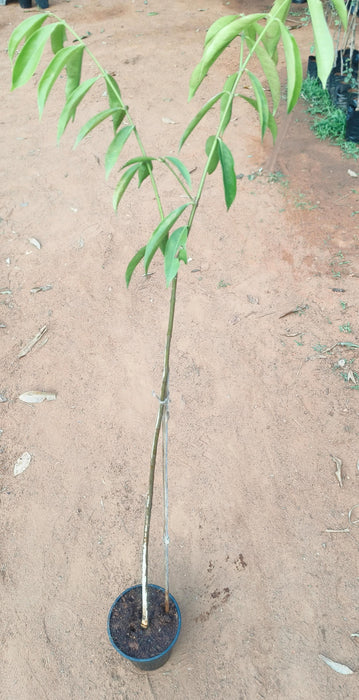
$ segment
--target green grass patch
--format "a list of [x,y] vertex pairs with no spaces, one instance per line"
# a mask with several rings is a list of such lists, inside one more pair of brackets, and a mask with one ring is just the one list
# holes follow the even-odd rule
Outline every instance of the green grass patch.
[[345,140],[346,116],[344,112],[339,108],[334,106],[328,91],[322,87],[319,79],[307,78],[303,81],[302,90],[302,97],[307,103],[307,112],[313,116],[313,122],[311,128],[319,139],[323,140],[328,139],[334,144],[340,147],[343,152],[347,157],[357,159],[359,158],[359,145]]

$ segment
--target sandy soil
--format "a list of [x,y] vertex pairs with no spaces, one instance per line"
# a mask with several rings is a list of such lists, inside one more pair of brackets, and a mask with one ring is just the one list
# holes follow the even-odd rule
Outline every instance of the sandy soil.
[[[142,514],[147,484],[147,468],[160,384],[168,299],[160,259],[154,263],[152,277],[136,274],[128,292],[123,281],[126,264],[158,222],[151,187],[130,188],[117,215],[112,210],[111,200],[117,173],[104,180],[104,155],[111,136],[111,125],[103,125],[75,151],[71,150],[80,124],[105,106],[104,86],[96,87],[58,148],[55,128],[64,97],[59,87],[50,98],[42,124],[38,120],[35,89],[40,71],[30,85],[10,94],[10,70],[5,48],[11,31],[25,15],[16,2],[0,8],[2,110],[1,115],[1,310],[1,560],[1,698],[8,700],[107,700],[118,698],[337,700],[359,697],[357,675],[341,676],[322,663],[319,653],[359,670],[359,612],[358,527],[347,519],[350,509],[359,502],[358,393],[359,350],[339,343],[359,344],[358,181],[347,170],[359,171],[358,163],[344,159],[338,149],[314,139],[302,103],[289,119],[281,107],[279,139],[274,151],[268,137],[261,145],[256,115],[241,104],[228,134],[240,178],[238,198],[227,215],[218,172],[209,179],[189,246],[190,262],[180,276],[171,379],[170,470],[171,590],[180,604],[184,626],[170,661],[159,671],[144,675],[122,660],[109,644],[106,631],[107,611],[120,591],[139,581]],[[235,50],[229,50],[193,101],[187,104],[187,86],[209,24],[224,13],[269,7],[268,1],[175,0],[68,2],[60,0],[50,7],[74,26],[107,69],[115,73],[150,153],[176,154],[179,138],[190,119],[236,65]],[[203,162],[204,143],[217,121],[212,113],[182,149],[196,186]],[[151,581],[162,584],[161,503],[155,505],[151,553]],[[30,407],[17,398],[28,390],[57,391],[57,400]],[[158,176],[167,209],[182,201],[171,180]],[[46,325],[46,342],[19,359],[19,351]],[[311,49],[311,29],[305,26],[294,30],[305,58]],[[14,477],[14,463],[27,450],[32,457],[29,469]],[[343,461],[343,486],[339,487],[333,455]],[[31,237],[41,242],[41,250],[28,242]],[[48,291],[30,291],[49,284]]]

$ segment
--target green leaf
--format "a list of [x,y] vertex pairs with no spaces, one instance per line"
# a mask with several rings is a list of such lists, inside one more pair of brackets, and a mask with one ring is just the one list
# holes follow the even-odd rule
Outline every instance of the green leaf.
[[257,105],[257,109],[259,116],[261,128],[261,136],[263,140],[268,125],[268,121],[269,109],[267,99],[265,93],[261,84],[257,76],[247,69],[246,72],[250,78],[254,91]]
[[130,159],[121,167],[121,170],[135,164],[139,165],[138,170],[138,187],[140,187],[143,182],[150,174],[153,169],[152,161],[157,160],[156,158],[147,156],[141,156]]
[[286,19],[291,6],[292,0],[275,0],[275,1],[269,13],[266,29],[265,37],[263,41],[269,54],[277,64],[277,47],[281,35],[280,24],[285,22]]
[[[110,116],[113,116],[113,112],[118,112],[117,108],[112,109],[108,109],[101,112],[97,114],[88,121],[81,129],[78,135],[75,144],[74,148],[79,144],[81,140],[87,136],[91,131],[103,121]],[[123,117],[125,116],[125,113],[122,109]]]
[[146,245],[139,250],[131,260],[127,267],[125,275],[126,285],[128,287],[130,283],[133,273],[135,269],[144,256],[146,248]]
[[221,139],[219,141],[219,156],[222,169],[223,183],[224,187],[226,207],[228,211],[236,196],[237,182],[234,167],[234,160],[231,152]]
[[110,144],[107,150],[105,157],[105,163],[106,177],[107,179],[112,169],[115,165],[121,152],[123,147],[128,139],[134,128],[134,126],[131,125],[123,127],[117,134]]
[[216,144],[209,162],[208,169],[208,174],[212,174],[217,167],[219,160],[219,147],[218,138],[215,136],[209,136],[206,142],[205,151],[207,156],[209,157],[213,147],[214,143]]
[[[294,38],[284,24],[281,24],[281,33],[285,56],[287,71],[287,111],[290,112],[298,101],[300,95],[302,83],[302,64],[299,49]],[[329,34],[329,38],[333,51],[333,45]]]
[[318,76],[321,81],[324,88],[326,87],[326,83],[334,62],[334,49],[333,42],[325,17],[322,2],[319,0],[308,0],[308,6],[311,17],[313,30]]
[[141,155],[142,156],[135,157],[129,160],[122,166],[121,165],[121,169],[123,169],[127,167],[136,163],[143,164],[151,163],[154,160],[158,160],[154,157],[145,156]]
[[76,89],[79,87],[81,79],[82,65],[83,55],[84,49],[84,45],[81,45],[75,48],[78,48],[78,52],[71,54],[68,61],[66,65],[66,69],[67,77],[65,90],[66,100],[68,100]]
[[113,197],[113,206],[116,211],[120,201],[129,184],[139,169],[141,167],[139,163],[129,167],[129,168],[125,171],[117,185]]
[[8,45],[8,54],[11,61],[13,60],[15,52],[20,42],[23,40],[27,41],[32,34],[44,23],[48,16],[47,14],[43,14],[39,15],[36,15],[29,17],[22,22],[15,28],[10,37]]
[[74,118],[76,111],[77,107],[92,86],[98,79],[99,75],[97,77],[89,79],[80,84],[78,88],[74,90],[69,98],[65,104],[60,116],[58,124],[58,128],[57,137],[59,141],[65,130],[68,123],[71,118]]
[[[105,79],[110,107],[113,108],[115,107],[123,109],[124,106],[122,101],[120,89],[114,77],[107,73],[106,72]],[[117,117],[113,117],[113,123],[114,132],[115,134],[122,120],[120,122]]]
[[150,174],[153,169],[153,166],[151,161],[147,161],[149,162],[143,163],[141,164],[138,170],[138,187],[140,188],[143,182]]
[[268,118],[268,127],[271,132],[273,140],[273,143],[275,143],[277,135],[277,124],[275,119],[272,113],[269,113]]
[[220,30],[232,22],[240,17],[240,15],[236,14],[234,15],[228,15],[221,17],[212,24],[208,30],[206,34],[204,45],[205,47]]
[[[277,134],[277,125],[275,119],[271,113],[269,111],[268,118],[268,127],[270,130],[272,134],[273,140],[273,142],[275,142]],[[242,94],[237,95],[240,97],[250,104],[258,113],[258,105],[256,100],[252,98],[246,96]]]
[[146,250],[144,258],[146,275],[153,257],[159,247],[162,247],[167,240],[168,233],[174,224],[188,205],[189,203],[182,205],[168,214],[160,223],[156,228],[146,246]]
[[42,116],[43,110],[51,90],[56,80],[73,54],[82,50],[81,46],[74,47],[70,46],[59,50],[46,68],[39,82],[38,89],[38,105],[40,117]]
[[16,59],[13,69],[12,78],[12,90],[23,85],[31,78],[37,67],[42,55],[46,43],[57,25],[54,24],[49,24],[36,30],[27,40]]
[[332,0],[332,5],[333,3],[334,7],[338,14],[340,20],[345,30],[347,28],[348,20],[348,9],[345,3],[345,0]]
[[[281,96],[281,83],[275,63],[263,44],[259,43],[256,47],[255,52],[260,62],[271,92],[273,107],[273,113],[275,113],[279,105]],[[255,39],[246,36],[246,39],[249,49],[252,50]]]
[[221,124],[221,136],[223,134],[230,121],[232,115],[233,95],[227,111],[227,106],[230,99],[230,94],[238,74],[234,73],[228,77],[224,85],[223,91],[223,95],[221,99],[220,108],[220,116],[222,121],[224,114],[225,118]]
[[66,40],[66,31],[64,23],[58,22],[51,36],[51,45],[53,53],[55,54],[63,48],[64,43]]
[[190,174],[187,168],[181,160],[175,157],[171,156],[167,156],[162,160],[170,162],[172,164],[178,169],[186,183],[191,187],[191,179]]
[[213,97],[206,103],[192,120],[185,130],[185,131],[181,138],[179,148],[180,150],[189,136],[197,125],[205,115],[223,95],[223,92],[220,92]]
[[262,13],[257,13],[251,15],[241,16],[228,24],[218,31],[208,43],[204,49],[201,61],[196,67],[193,72],[190,81],[189,100],[193,97],[198,88],[207,74],[210,67],[229,44],[250,24],[267,16]]
[[[176,275],[180,266],[179,249],[182,249],[182,253],[185,252],[185,248],[188,234],[188,226],[182,226],[173,232],[168,239],[165,250],[165,258],[164,262],[166,281],[168,287]],[[184,256],[187,262],[187,255]]]

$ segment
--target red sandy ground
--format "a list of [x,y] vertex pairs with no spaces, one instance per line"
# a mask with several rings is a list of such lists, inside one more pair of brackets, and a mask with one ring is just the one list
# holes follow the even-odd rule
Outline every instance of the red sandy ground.
[[[332,345],[343,341],[359,344],[358,181],[347,172],[359,168],[335,147],[315,140],[302,102],[289,118],[281,106],[278,142],[274,151],[269,137],[260,143],[257,117],[250,107],[240,103],[227,137],[239,175],[237,200],[227,215],[218,171],[209,180],[189,243],[190,264],[181,271],[173,350],[170,433],[171,589],[181,607],[184,625],[176,648],[167,666],[147,676],[118,657],[107,640],[106,620],[109,607],[119,592],[140,579],[140,545],[149,453],[160,385],[168,299],[160,258],[154,262],[152,277],[136,274],[128,292],[123,281],[126,264],[158,223],[151,186],[129,189],[117,215],[112,210],[111,199],[118,172],[104,179],[104,155],[111,136],[111,124],[103,124],[75,151],[71,150],[79,127],[92,114],[105,108],[104,86],[96,86],[58,147],[55,127],[64,98],[60,87],[54,90],[39,125],[35,89],[40,73],[24,88],[10,94],[10,69],[5,47],[13,29],[25,15],[16,2],[0,8],[2,110],[1,115],[1,289],[12,292],[0,296],[1,348],[1,458],[1,697],[5,700],[219,699],[341,700],[359,697],[357,676],[340,676],[321,662],[319,653],[359,670],[359,649],[351,635],[359,631],[358,586],[358,528],[348,521],[348,511],[359,502],[358,391],[353,381],[345,382],[341,372],[359,372],[359,350]],[[107,69],[115,73],[150,154],[176,154],[178,141],[190,119],[236,67],[236,49],[227,51],[191,103],[187,103],[188,82],[210,23],[223,14],[269,8],[269,1],[172,0],[99,0],[75,3],[58,0],[50,8],[74,26]],[[218,121],[214,110],[187,142],[181,154],[198,185],[206,139]],[[161,504],[156,504],[152,529],[151,580],[161,584]],[[32,407],[17,400],[27,390],[57,391],[57,400]],[[162,170],[159,179],[167,211],[184,200]],[[19,350],[46,324],[48,342],[18,360]],[[295,29],[305,66],[312,42],[311,27]],[[15,478],[14,463],[25,450],[33,456],[29,469]],[[339,487],[331,454],[343,460],[343,488]],[[32,293],[31,288],[52,284],[49,291]],[[42,242],[40,251],[28,242],[31,236]],[[123,158],[135,155],[129,146]]]

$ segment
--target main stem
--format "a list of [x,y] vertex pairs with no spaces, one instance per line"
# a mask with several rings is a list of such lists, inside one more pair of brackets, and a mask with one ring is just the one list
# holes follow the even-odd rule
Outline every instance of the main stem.
[[[172,282],[168,324],[164,359],[164,363],[161,390],[159,398],[159,405],[153,441],[150,461],[149,480],[148,490],[146,500],[145,517],[142,550],[142,618],[141,625],[144,629],[148,627],[148,597],[147,593],[148,579],[148,560],[149,540],[154,484],[155,469],[159,438],[164,415],[164,411],[167,411],[168,397],[168,387],[170,360],[170,353],[176,301],[177,281],[177,275]],[[168,590],[165,597],[168,601]]]

